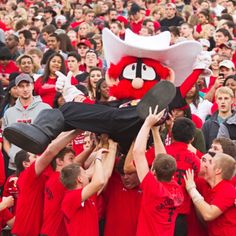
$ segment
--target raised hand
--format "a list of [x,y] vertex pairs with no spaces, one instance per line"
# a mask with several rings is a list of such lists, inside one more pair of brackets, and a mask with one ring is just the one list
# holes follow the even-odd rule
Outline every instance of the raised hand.
[[194,179],[194,170],[190,169],[189,169],[187,170],[186,171],[186,175],[184,177],[185,182],[186,186],[185,186],[187,191],[189,192],[191,189],[196,188],[196,185]]
[[153,108],[149,107],[149,114],[146,119],[145,122],[145,124],[149,126],[149,127],[153,127],[162,117],[164,115],[165,109],[164,109],[158,113],[157,114],[158,109],[158,105],[157,105],[152,113],[152,109]]

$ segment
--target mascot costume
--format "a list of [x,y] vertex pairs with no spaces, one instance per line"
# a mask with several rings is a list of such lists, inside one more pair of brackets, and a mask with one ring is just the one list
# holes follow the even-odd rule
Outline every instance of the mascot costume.
[[187,92],[194,84],[201,73],[206,73],[210,64],[210,55],[203,52],[200,43],[193,41],[186,41],[170,46],[170,32],[164,32],[158,35],[147,37],[136,35],[127,28],[124,41],[115,36],[109,29],[103,29],[103,40],[105,57],[109,68],[107,72],[111,95],[117,98],[117,101],[109,103],[106,105],[72,102],[77,95],[84,96],[80,91],[70,84],[70,73],[66,76],[57,71],[57,89],[63,93],[66,103],[62,108],[43,110],[38,116],[33,124],[15,123],[8,127],[4,131],[4,136],[12,143],[27,151],[37,154],[42,153],[53,139],[62,132],[78,128],[82,130],[89,131],[96,133],[105,133],[120,144],[123,153],[127,152],[132,142],[142,125],[144,120],[148,114],[149,107],[155,108],[157,104],[159,112],[168,106],[173,107],[184,98]]

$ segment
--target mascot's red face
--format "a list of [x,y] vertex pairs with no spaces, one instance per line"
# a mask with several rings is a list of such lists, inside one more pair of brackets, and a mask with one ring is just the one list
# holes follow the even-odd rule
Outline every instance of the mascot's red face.
[[149,89],[153,87],[156,83],[162,79],[166,79],[169,74],[169,69],[160,64],[159,62],[151,59],[127,56],[122,58],[116,65],[111,64],[108,72],[108,76],[116,81],[119,80],[118,84],[114,85],[110,87],[110,94],[118,99],[141,99],[146,93]]

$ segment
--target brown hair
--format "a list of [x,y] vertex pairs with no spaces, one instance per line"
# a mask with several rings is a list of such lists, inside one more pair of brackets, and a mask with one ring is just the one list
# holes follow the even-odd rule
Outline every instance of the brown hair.
[[63,185],[68,189],[72,190],[76,188],[77,184],[77,179],[81,172],[81,168],[79,164],[75,163],[74,163],[66,166],[62,169],[60,175],[60,179]]
[[56,159],[59,159],[63,161],[65,156],[67,153],[71,153],[75,155],[75,151],[71,148],[70,147],[66,147],[62,149],[54,158],[51,163],[52,168],[53,168],[55,171],[57,166]]
[[216,164],[215,168],[217,168],[221,169],[222,173],[222,179],[226,180],[230,180],[235,174],[236,168],[236,162],[233,157],[230,156],[226,154],[222,153],[217,153],[214,157],[215,160],[216,158]]
[[161,153],[157,155],[153,162],[152,166],[152,170],[155,171],[155,174],[158,180],[163,182],[167,182],[171,181],[172,177],[176,170],[176,162],[174,158],[167,154]]
[[236,146],[235,144],[231,139],[223,137],[219,137],[221,138],[217,138],[213,140],[213,144],[214,143],[220,144],[223,150],[223,153],[231,156],[235,159],[236,159]]

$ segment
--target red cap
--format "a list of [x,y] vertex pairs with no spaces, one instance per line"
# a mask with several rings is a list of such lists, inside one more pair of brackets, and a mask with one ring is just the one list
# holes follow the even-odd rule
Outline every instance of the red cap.
[[124,25],[128,25],[128,20],[123,16],[119,15],[117,18],[118,21],[122,23],[123,21]]
[[91,44],[89,40],[85,39],[81,39],[79,43],[76,45],[78,46],[82,44],[90,48],[91,48]]

